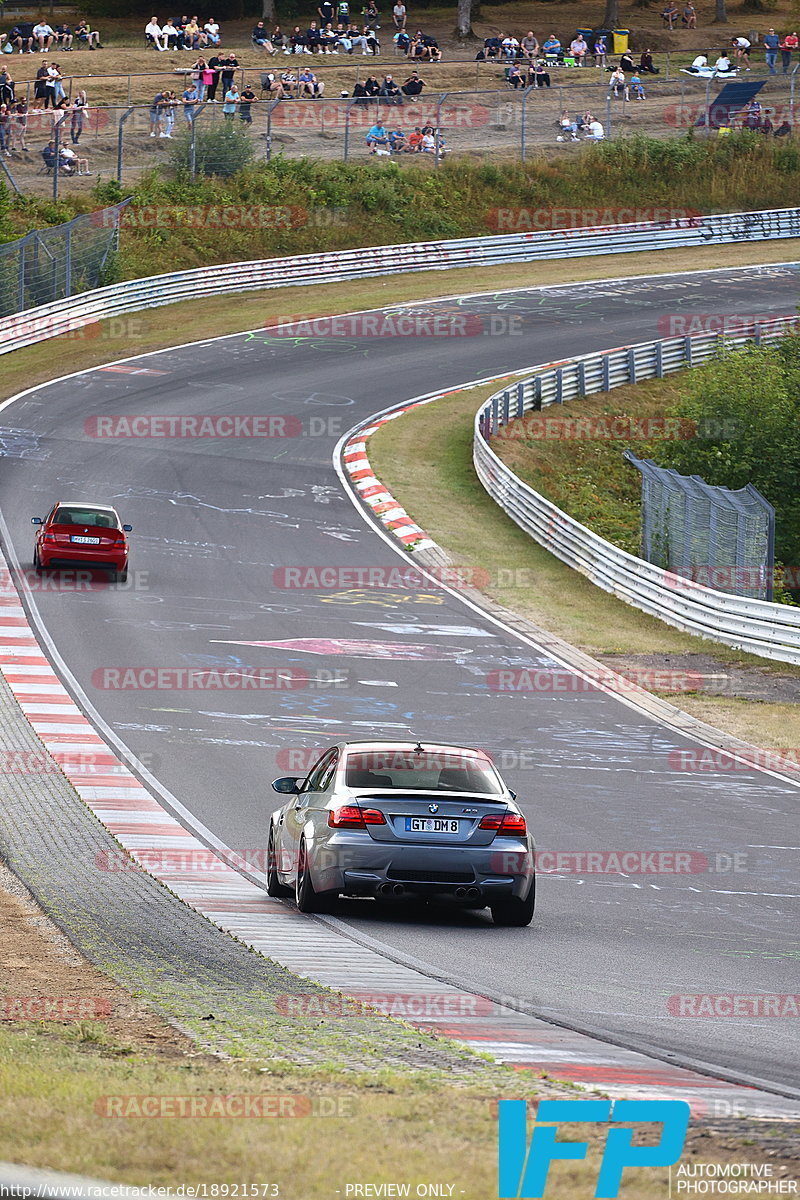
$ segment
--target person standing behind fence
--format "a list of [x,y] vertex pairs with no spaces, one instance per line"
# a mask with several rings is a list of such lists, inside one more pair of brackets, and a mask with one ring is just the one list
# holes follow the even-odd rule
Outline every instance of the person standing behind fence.
[[85,90],[80,90],[73,99],[71,108],[70,137],[73,145],[78,145],[83,131],[84,118],[88,102],[87,98],[87,94]]
[[198,101],[196,92],[193,86],[189,85],[184,91],[181,98],[184,116],[187,124],[191,125],[194,119],[195,111]]
[[47,61],[43,61],[40,67],[37,71],[34,83],[34,99],[43,101],[43,106],[45,109],[53,102],[53,82],[50,78]]
[[782,72],[784,75],[788,74],[791,63],[792,52],[797,50],[799,44],[797,31],[790,34],[785,35],[780,45],[782,64]]
[[4,66],[0,66],[0,103],[11,105],[15,99],[15,84],[9,73]]
[[240,99],[240,95],[236,84],[232,82],[224,94],[224,99],[222,111],[223,117],[227,120],[232,120],[236,113],[236,109]]
[[175,91],[171,90],[166,90],[163,94],[162,113],[163,129],[159,136],[169,139],[171,139],[175,120],[175,111],[178,101]]
[[201,54],[191,68],[191,77],[200,102],[204,100],[206,91],[207,83],[205,76],[207,69],[207,64],[205,59]]
[[248,125],[252,125],[252,104],[257,102],[257,97],[250,84],[245,84],[240,97],[239,112],[240,121],[244,124]]
[[221,67],[223,60],[219,55],[216,54],[211,56],[207,63],[207,68],[211,73],[213,77],[207,88],[206,98],[208,102],[217,103],[216,92],[220,81]]
[[48,69],[49,80],[53,82],[47,84],[52,87],[52,94],[53,98],[52,102],[54,107],[61,104],[66,98],[66,94],[63,85],[63,79],[58,63],[51,63]]
[[162,122],[163,111],[166,95],[165,91],[159,91],[153,98],[149,109],[150,127],[149,137],[154,138],[156,135],[163,136]]
[[770,27],[763,39],[765,50],[765,61],[771,75],[777,74],[776,67],[777,54],[780,43],[780,38],[775,32],[774,28]]
[[27,153],[28,149],[26,140],[28,119],[28,105],[25,99],[18,100],[12,109],[11,140],[11,148],[21,150]]

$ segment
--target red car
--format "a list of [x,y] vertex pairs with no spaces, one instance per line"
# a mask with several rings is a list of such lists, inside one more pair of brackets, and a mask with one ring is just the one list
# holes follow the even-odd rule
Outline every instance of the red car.
[[90,504],[60,502],[55,504],[46,518],[32,517],[32,523],[38,526],[32,562],[36,571],[63,564],[107,567],[114,570],[118,578],[124,581],[127,577],[129,546],[126,534],[133,528],[128,524],[121,524],[119,516],[113,507]]

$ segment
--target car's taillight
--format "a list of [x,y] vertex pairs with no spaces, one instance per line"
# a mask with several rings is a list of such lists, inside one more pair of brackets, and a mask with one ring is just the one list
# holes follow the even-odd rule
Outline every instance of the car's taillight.
[[53,533],[49,533],[44,535],[44,542],[52,543],[56,543],[57,539],[56,535],[52,534]]
[[346,829],[361,829],[369,825],[380,825],[386,823],[384,815],[380,810],[370,809],[362,809],[355,805],[346,805],[339,808],[331,810],[328,817],[328,825],[333,828]]
[[478,828],[486,830],[495,830],[499,836],[526,836],[527,828],[525,818],[520,814],[508,813],[504,815],[488,815],[483,817]]

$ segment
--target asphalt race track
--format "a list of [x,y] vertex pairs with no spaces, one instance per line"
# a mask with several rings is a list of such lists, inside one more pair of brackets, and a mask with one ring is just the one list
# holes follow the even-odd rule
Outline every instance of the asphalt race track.
[[[715,869],[687,876],[555,875],[539,879],[537,918],[528,930],[496,929],[487,913],[384,909],[366,901],[343,902],[339,915],[352,927],[462,985],[516,998],[532,1011],[605,1032],[628,1043],[759,1080],[796,1095],[798,1051],[792,1019],[674,1018],[667,999],[678,993],[790,994],[797,990],[797,788],[756,769],[714,773],[678,769],[674,750],[699,748],[609,694],[582,690],[539,694],[494,692],[486,676],[499,667],[552,667],[553,660],[436,587],[366,590],[349,586],[286,589],[283,567],[398,567],[404,561],[361,517],[339,484],[331,454],[342,433],[379,410],[421,394],[556,358],[665,336],[668,314],[786,314],[796,311],[800,266],[535,289],[445,301],[439,308],[473,316],[468,338],[290,338],[262,331],[181,348],[70,378],[28,393],[0,415],[0,505],[8,530],[7,551],[29,566],[33,541],[30,516],[44,516],[56,498],[110,501],[134,527],[130,583],[99,581],[91,590],[39,589],[33,597],[42,623],[89,702],[157,779],[217,839],[240,850],[264,847],[268,813],[279,804],[268,783],[278,774],[303,773],[296,756],[344,736],[408,737],[480,745],[500,755],[542,850],[701,850]],[[285,415],[303,434],[289,437],[146,439],[95,437],[92,418],[121,415]],[[291,690],[121,690],[108,687],[103,668],[281,668],[323,677]],[[740,871],[724,870],[738,853]]]

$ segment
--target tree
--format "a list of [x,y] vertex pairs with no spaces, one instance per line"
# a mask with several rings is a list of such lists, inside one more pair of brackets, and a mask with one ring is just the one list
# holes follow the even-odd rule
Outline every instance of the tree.
[[718,23],[723,24],[728,22],[726,7],[726,0],[716,0],[716,10],[714,23]]
[[274,23],[277,19],[277,9],[276,0],[262,0],[262,19],[266,22]]
[[472,39],[476,37],[472,28],[472,18],[479,16],[480,0],[458,0],[457,19],[457,26],[454,35],[461,40]]
[[619,0],[606,0],[605,13],[603,18],[602,27],[608,29],[612,29],[618,26],[619,22]]

